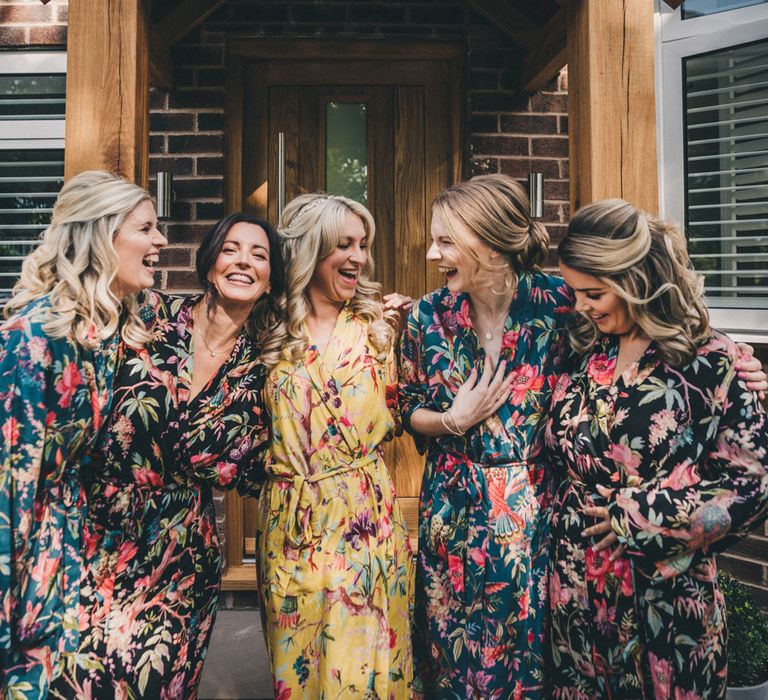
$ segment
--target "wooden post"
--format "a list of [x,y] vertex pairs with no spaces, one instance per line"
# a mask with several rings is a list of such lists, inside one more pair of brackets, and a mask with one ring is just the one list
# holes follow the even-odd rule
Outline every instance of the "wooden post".
[[106,169],[117,173],[146,188],[148,180],[149,77],[148,41],[144,15],[141,0],[69,0],[67,57],[68,61],[65,140],[65,178],[88,169]]
[[654,213],[658,211],[658,191],[654,70],[654,28],[653,3],[649,0],[569,0],[567,5],[568,17],[567,36],[568,52],[570,193],[572,211],[595,200],[611,197],[620,197],[643,209]]

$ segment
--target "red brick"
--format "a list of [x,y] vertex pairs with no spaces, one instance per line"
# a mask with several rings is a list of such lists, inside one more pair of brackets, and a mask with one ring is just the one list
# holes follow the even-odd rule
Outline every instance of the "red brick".
[[535,137],[531,139],[531,154],[535,156],[548,156],[564,158],[568,156],[568,139],[564,137],[551,136],[553,137]]
[[46,24],[52,21],[52,11],[51,7],[44,6],[39,2],[32,5],[20,5],[16,4],[6,5],[0,5],[0,24],[4,25],[13,24]]
[[171,172],[176,176],[193,174],[193,164],[194,162],[192,158],[178,157],[156,157],[154,153],[150,153],[149,166],[150,175],[153,175],[160,171],[167,171]]
[[14,27],[0,26],[0,46],[6,46],[23,45],[26,43],[25,38],[25,30],[22,28]]
[[527,109],[528,97],[512,92],[479,92],[471,91],[470,100],[473,111],[478,112],[512,112],[523,111]]
[[559,161],[552,159],[510,158],[504,158],[500,160],[501,172],[516,178],[527,178],[528,173],[533,172],[542,172],[545,178],[560,178],[560,172]]
[[558,132],[562,134],[568,134],[568,115],[560,115],[558,118]]
[[482,155],[528,155],[528,139],[509,136],[476,136],[471,139],[472,150],[473,154]]
[[546,200],[565,201],[565,202],[569,201],[569,181],[547,179],[544,184],[544,194]]
[[207,221],[214,222],[220,219],[224,216],[224,208],[222,202],[197,202],[195,207],[196,213],[195,220],[202,221]]
[[484,114],[479,115],[472,115],[471,122],[471,133],[498,133],[498,118],[496,115]]
[[516,115],[501,115],[500,120],[500,129],[502,133],[539,134],[551,134],[556,133],[557,125],[557,117],[553,115],[514,114]]
[[166,137],[163,135],[151,135],[149,138],[149,148],[151,154],[163,154],[167,153],[166,141]]
[[150,110],[160,110],[167,109],[167,104],[168,92],[159,90],[155,88],[150,88]]
[[150,132],[193,132],[195,128],[195,114],[190,114],[159,112],[152,112],[150,115]]
[[178,198],[185,199],[193,199],[204,198],[209,199],[223,196],[223,180],[210,178],[206,179],[194,178],[196,179],[182,179],[176,178],[174,181],[174,190]]
[[547,113],[567,113],[567,95],[563,94],[543,93],[539,92],[531,97],[530,108],[532,112]]
[[196,86],[201,87],[210,87],[223,86],[225,83],[225,73],[223,68],[201,68],[197,70]]
[[51,46],[65,46],[67,39],[67,29],[66,25],[49,25],[51,26],[32,27],[30,30],[29,45]]
[[172,267],[190,267],[192,264],[192,249],[189,247],[167,247],[161,250],[160,259],[160,266],[165,268]]
[[169,270],[167,273],[167,290],[179,290],[183,291],[199,289],[199,281],[198,283],[196,272],[192,271],[176,270]]
[[178,154],[195,153],[222,153],[223,145],[223,136],[219,135],[185,135],[181,136],[168,136],[168,148],[170,153]]
[[175,109],[200,108],[209,108],[222,109],[224,106],[224,93],[223,89],[207,89],[203,90],[177,90],[171,93],[169,104],[170,108]]
[[199,157],[197,160],[197,164],[196,175],[218,175],[223,176],[225,169],[225,162],[223,157]]
[[197,117],[198,131],[223,131],[224,127],[224,115],[221,113],[199,113]]
[[200,243],[211,226],[208,224],[182,224],[174,223],[168,225],[166,234],[170,244],[179,244],[183,243],[194,244],[195,248]]

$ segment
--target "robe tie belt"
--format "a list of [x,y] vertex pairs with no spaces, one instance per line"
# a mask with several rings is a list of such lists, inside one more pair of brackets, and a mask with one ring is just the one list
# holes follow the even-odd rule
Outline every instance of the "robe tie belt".
[[[486,528],[486,541],[490,533],[488,524],[489,512],[494,508],[488,493],[488,484],[485,472],[494,469],[514,470],[521,469],[529,470],[535,463],[527,461],[487,462],[462,461],[458,463],[447,482],[448,503],[431,519],[430,532],[447,527],[446,546],[449,576],[452,592],[459,601],[469,604],[481,594],[485,579],[485,541],[482,546],[482,552],[471,553],[468,544],[471,527]],[[504,514],[496,514],[494,525],[495,530],[506,525]],[[471,577],[467,575],[470,568],[474,570]],[[444,523],[443,516],[448,516],[448,522]],[[494,532],[497,536],[503,533]]]
[[277,550],[285,554],[285,568],[278,568],[278,590],[284,595],[293,575],[299,553],[296,551],[289,553],[284,552],[287,545],[297,551],[321,537],[322,533],[316,532],[312,519],[313,513],[318,504],[312,486],[345,474],[357,472],[364,476],[373,495],[370,500],[373,509],[372,518],[377,522],[380,517],[380,497],[375,492],[376,480],[368,468],[382,458],[378,450],[367,454],[337,467],[306,476],[297,473],[283,474],[267,471],[267,479],[273,483],[272,489],[286,489],[288,492],[284,510],[285,516],[282,529],[279,525],[277,535],[280,539]]

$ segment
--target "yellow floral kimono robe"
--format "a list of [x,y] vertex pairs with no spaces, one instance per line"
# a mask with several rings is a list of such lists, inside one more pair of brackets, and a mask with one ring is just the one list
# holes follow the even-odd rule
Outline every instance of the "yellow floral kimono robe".
[[413,563],[405,525],[380,447],[399,428],[394,355],[380,361],[369,346],[366,323],[345,307],[340,313],[332,336],[322,354],[311,344],[301,362],[282,361],[272,370],[266,386],[266,402],[272,417],[272,444],[267,466],[267,480],[260,497],[257,519],[257,564],[263,620],[271,658],[276,699],[408,698],[412,675],[410,616]]

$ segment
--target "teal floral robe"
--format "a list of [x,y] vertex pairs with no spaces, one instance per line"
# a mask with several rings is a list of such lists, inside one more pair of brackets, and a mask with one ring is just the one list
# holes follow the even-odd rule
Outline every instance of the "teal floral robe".
[[[416,434],[417,447],[427,452],[420,502],[415,618],[413,632],[416,695],[428,698],[537,698],[543,695],[547,603],[546,594],[551,494],[550,470],[542,458],[543,433],[552,385],[562,370],[564,321],[573,306],[570,292],[559,277],[538,273],[522,276],[505,324],[501,355],[514,375],[514,388],[508,402],[494,416],[468,430],[463,438],[450,435],[428,440]],[[485,355],[471,324],[468,295],[451,295],[445,287],[422,298],[414,306],[401,340],[399,394],[404,423],[410,431],[410,417],[418,408],[446,411],[473,367],[482,367]]]
[[51,304],[45,296],[0,325],[0,428],[2,432],[0,491],[0,698],[46,698],[51,677],[58,672],[60,654],[77,649],[79,641],[78,612],[82,529],[84,517],[80,477],[83,454],[93,446],[109,410],[117,344],[116,338],[93,351],[83,349],[67,338],[52,339],[42,328]]
[[[727,337],[716,334],[687,366],[676,368],[663,363],[653,343],[637,362],[612,384],[618,346],[615,337],[607,337],[556,385],[546,438],[561,483],[556,494],[552,523],[553,549],[550,593],[553,658],[553,698],[587,700],[594,698],[670,698],[688,700],[724,698],[726,687],[726,632],[723,597],[718,588],[715,555],[764,518],[768,509],[768,419],[758,399],[737,376],[734,364],[741,352]],[[582,537],[582,530],[596,522],[582,512],[587,505],[608,506],[614,531],[627,550],[612,562],[606,552],[594,552],[595,539]]]

